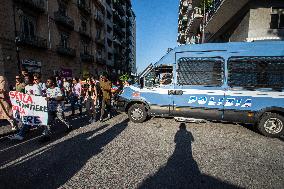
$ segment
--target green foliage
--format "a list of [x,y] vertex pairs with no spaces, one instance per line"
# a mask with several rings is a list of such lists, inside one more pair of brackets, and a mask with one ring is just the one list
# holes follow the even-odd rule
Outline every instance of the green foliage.
[[130,78],[131,77],[127,74],[124,74],[120,76],[119,79],[120,80],[123,82],[129,80]]
[[206,13],[213,4],[213,0],[202,0],[201,5],[200,3],[200,7],[202,10],[202,14],[204,10],[204,5],[205,7]]

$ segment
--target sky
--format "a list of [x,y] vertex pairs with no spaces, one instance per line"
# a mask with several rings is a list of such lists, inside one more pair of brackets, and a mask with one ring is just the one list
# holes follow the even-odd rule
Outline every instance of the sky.
[[133,9],[136,16],[136,65],[138,69],[137,72],[139,73],[145,69],[150,63],[154,63],[158,61],[162,56],[166,54],[168,48],[173,48],[177,46],[178,10],[179,0],[132,0]]

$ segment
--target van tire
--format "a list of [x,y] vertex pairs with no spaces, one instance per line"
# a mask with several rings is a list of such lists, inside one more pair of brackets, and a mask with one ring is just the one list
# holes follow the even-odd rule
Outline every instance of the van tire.
[[128,110],[128,116],[131,121],[135,123],[140,123],[144,122],[147,118],[147,112],[145,106],[142,104],[135,104],[131,106]]
[[284,135],[284,117],[276,113],[271,113],[267,112],[269,113],[264,113],[259,122],[258,123],[257,127],[260,133],[267,137],[276,138],[281,136]]

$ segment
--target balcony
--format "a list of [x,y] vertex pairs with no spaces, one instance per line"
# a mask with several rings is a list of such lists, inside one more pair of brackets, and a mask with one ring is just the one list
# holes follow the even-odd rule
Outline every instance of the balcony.
[[47,47],[47,40],[41,37],[33,35],[32,37],[32,35],[28,35],[23,33],[18,33],[18,36],[16,38],[16,43],[19,45],[25,45],[34,47],[42,49],[46,49]]
[[124,17],[122,17],[115,12],[113,16],[114,20],[114,22],[118,23],[121,28],[125,28],[125,20],[122,18]]
[[116,33],[120,38],[121,36],[121,38],[125,36],[125,34],[122,29],[123,28],[118,27],[120,26],[114,25],[113,24],[114,33]]
[[96,24],[99,26],[104,26],[105,23],[104,20],[103,16],[99,15],[95,15],[94,19]]
[[119,15],[124,16],[125,15],[125,11],[121,3],[115,2],[113,4],[114,9],[118,12]]
[[54,19],[56,23],[61,24],[67,28],[71,30],[75,29],[74,28],[74,20],[66,15],[65,15],[59,11],[55,12],[54,13]]
[[101,38],[97,37],[96,40],[96,44],[102,47],[105,47],[105,38]]
[[244,10],[245,6],[249,3],[249,0],[237,0],[239,1],[231,0],[215,0],[207,12],[205,18],[205,42],[210,42],[212,37],[229,21],[232,19],[235,19],[238,12]]
[[203,20],[203,16],[201,12],[201,8],[199,8],[195,7],[194,10],[191,15],[189,22],[189,27],[187,28],[189,28],[187,32],[186,33],[189,39],[193,36],[195,36],[197,33]]
[[94,55],[89,54],[91,53],[86,52],[84,53],[80,53],[80,57],[82,62],[94,62]]
[[76,55],[76,50],[72,48],[66,47],[65,47],[62,45],[58,45],[56,48],[57,53],[61,55],[72,57],[75,57]]
[[83,37],[89,39],[87,40],[92,40],[91,34],[84,28],[80,27],[79,28],[79,34]]
[[45,12],[46,4],[45,5],[45,0],[15,0],[15,3],[18,3],[22,5],[27,7],[28,8],[32,9],[33,11],[41,13]]
[[87,15],[90,15],[91,13],[91,8],[87,5],[85,1],[78,0],[77,3],[78,9],[82,12]]
[[181,0],[180,9],[180,13],[182,14],[186,14],[188,11],[189,10],[192,8],[191,4],[189,0],[185,0],[182,2]]

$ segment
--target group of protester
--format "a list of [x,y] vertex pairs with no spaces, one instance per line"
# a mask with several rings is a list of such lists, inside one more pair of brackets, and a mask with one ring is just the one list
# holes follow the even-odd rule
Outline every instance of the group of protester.
[[12,130],[19,130],[18,133],[10,137],[10,139],[23,140],[26,134],[32,126],[30,125],[22,124],[13,118],[12,107],[9,97],[9,90],[12,90],[30,95],[40,96],[45,97],[47,102],[48,116],[48,124],[43,126],[44,130],[42,134],[45,138],[49,138],[51,133],[50,130],[57,117],[67,127],[67,131],[72,131],[72,126],[65,118],[65,103],[70,103],[72,112],[71,116],[75,116],[75,110],[79,108],[79,115],[82,115],[82,107],[84,103],[86,108],[86,112],[89,117],[89,123],[95,122],[99,117],[99,121],[103,121],[107,113],[107,119],[111,119],[111,107],[112,97],[116,96],[123,87],[122,83],[118,81],[114,86],[108,78],[106,73],[100,75],[99,78],[93,77],[87,78],[85,82],[82,80],[76,77],[69,80],[65,78],[55,77],[49,77],[45,83],[41,81],[41,76],[37,73],[32,75],[27,72],[27,70],[22,70],[21,75],[16,76],[16,83],[14,87],[8,87],[8,83],[4,76],[0,76],[0,119],[5,119],[9,121],[12,126]]

